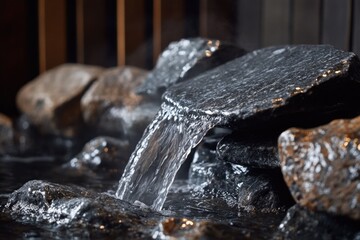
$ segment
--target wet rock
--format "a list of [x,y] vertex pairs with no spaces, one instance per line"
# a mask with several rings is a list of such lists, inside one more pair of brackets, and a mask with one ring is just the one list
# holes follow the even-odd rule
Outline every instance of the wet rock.
[[218,143],[217,148],[217,157],[222,160],[228,162],[254,168],[280,168],[280,162],[278,158],[277,141],[278,135],[267,136],[267,134],[257,133],[233,133],[232,135],[226,136]]
[[0,156],[7,153],[14,144],[14,131],[12,121],[9,117],[5,115],[0,113]]
[[239,130],[250,129],[265,130],[297,126],[312,125],[323,123],[340,116],[355,116],[360,112],[356,104],[360,86],[359,79],[359,59],[355,54],[342,51],[326,45],[296,45],[292,46],[269,47],[255,51],[210,70],[188,81],[177,84],[169,88],[163,96],[165,102],[185,114],[192,114],[196,116],[208,116],[218,125],[225,125]]
[[214,39],[192,38],[194,39],[183,39],[177,42],[173,42],[163,51],[158,60],[155,68],[149,75],[145,83],[137,90],[140,92],[146,92],[150,94],[162,93],[166,88],[176,83],[190,79],[205,71],[213,68],[233,59],[245,54],[245,51],[233,45]]
[[80,172],[84,172],[87,173],[91,172],[100,173],[106,174],[108,177],[112,176],[118,178],[119,175],[121,175],[127,163],[129,157],[131,153],[130,150],[130,146],[129,142],[125,140],[121,140],[110,137],[97,137],[93,139],[86,144],[81,152],[68,163],[62,167],[67,168],[75,169]]
[[294,204],[294,202],[288,189],[286,185],[283,180],[280,170],[278,171],[274,170],[270,171],[266,171],[257,169],[250,169],[247,173],[240,178],[238,182],[238,209],[247,211],[268,212],[274,212],[286,209]]
[[37,180],[33,180],[25,184],[19,189],[13,192],[6,203],[4,211],[9,214],[18,221],[23,221],[30,223],[56,224],[57,227],[76,227],[96,229],[100,232],[109,231],[115,231],[119,234],[129,236],[146,237],[146,228],[153,227],[153,219],[159,216],[157,213],[139,209],[139,208],[117,199],[107,194],[101,194],[88,191],[86,189],[74,186],[70,187]]
[[194,185],[192,193],[194,197],[213,198],[222,199],[231,207],[237,207],[241,210],[249,211],[272,212],[284,209],[294,203],[285,183],[284,182],[280,169],[265,169],[265,170],[249,168],[243,166],[222,161],[216,158],[215,142],[206,142],[200,145],[194,155],[193,161],[190,167],[189,182]]
[[360,147],[359,143],[360,135],[360,116],[351,120],[336,120],[326,125],[317,128],[304,130],[296,128],[290,129],[281,134],[279,138],[279,151],[282,171],[286,182],[289,187],[292,194],[297,202],[301,205],[316,211],[325,211],[332,214],[343,215],[355,219],[360,219]]
[[40,128],[43,132],[57,135],[61,135],[69,137],[76,135],[80,124],[82,120],[80,108],[80,101],[81,97],[91,83],[92,83],[102,70],[101,68],[76,64],[64,64],[48,71],[42,74],[35,79],[24,86],[17,95],[17,105],[22,112],[27,116],[32,123]]
[[147,74],[147,71],[134,67],[119,67],[110,69],[102,73],[97,81],[95,82],[81,99],[81,105],[84,119],[86,123],[98,129],[100,133],[109,134],[119,136],[120,133],[123,137],[132,139],[136,143],[141,136],[143,131],[153,118],[160,107],[160,103],[144,95],[139,95],[135,93],[135,88],[143,82]]
[[215,239],[250,239],[250,233],[241,230],[224,224],[215,223],[204,221],[195,221],[190,219],[184,218],[168,218],[161,222],[152,235],[153,239],[193,239],[191,240],[200,239],[206,240]]
[[286,216],[283,220],[278,229],[278,231],[273,238],[276,239],[345,239],[360,239],[360,235],[359,222],[352,221],[348,219],[336,217],[329,215],[325,213],[315,213],[308,210],[299,206],[300,205],[296,205],[289,209]]
[[229,206],[233,207],[237,205],[237,186],[238,178],[248,170],[244,167],[224,162],[216,158],[216,144],[219,139],[212,137],[204,139],[202,143],[198,147],[194,155],[189,171],[189,183],[195,185],[193,195],[199,197],[203,197],[218,198],[224,200]]

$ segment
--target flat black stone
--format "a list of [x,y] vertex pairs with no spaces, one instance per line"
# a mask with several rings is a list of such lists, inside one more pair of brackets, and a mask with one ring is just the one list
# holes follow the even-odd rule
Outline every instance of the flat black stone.
[[183,39],[177,42],[172,42],[161,54],[154,69],[149,75],[143,85],[138,88],[138,93],[146,92],[150,94],[161,92],[168,87],[178,82],[187,80],[200,74],[205,71],[213,68],[233,59],[245,54],[244,50],[231,44],[214,39],[192,38],[194,39]]
[[[238,58],[200,75],[189,81],[177,84],[169,88],[163,96],[164,101],[178,110],[190,114],[208,116],[220,125],[231,125],[241,128],[252,126],[258,129],[269,129],[280,126],[285,127],[327,122],[337,116],[353,116],[359,114],[359,109],[356,104],[360,87],[359,79],[359,58],[353,53],[345,52],[328,45],[298,45],[292,46],[269,47],[252,52],[242,57]],[[273,125],[259,124],[273,119]]]
[[242,165],[247,167],[258,168],[280,168],[280,162],[278,157],[277,142],[278,135],[266,136],[259,134],[252,135],[251,133],[245,134],[237,133],[233,133],[233,134],[226,136],[218,142],[217,147],[216,153],[218,158],[224,161]]

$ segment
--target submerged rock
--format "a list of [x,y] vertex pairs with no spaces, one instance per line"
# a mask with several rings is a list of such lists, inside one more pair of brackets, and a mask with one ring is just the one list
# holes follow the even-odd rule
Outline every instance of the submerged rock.
[[109,178],[109,175],[118,177],[123,171],[126,165],[131,152],[130,146],[129,142],[125,140],[121,140],[110,137],[96,137],[90,141],[86,144],[81,152],[68,163],[63,166],[65,168],[70,168],[78,170],[78,171],[87,173],[89,172],[101,173],[105,173]]
[[7,153],[14,144],[14,131],[12,121],[9,117],[5,115],[0,113],[0,156]]
[[194,185],[192,193],[195,197],[211,198],[224,200],[229,207],[238,207],[239,210],[265,212],[274,212],[292,205],[294,203],[281,174],[280,170],[276,170],[268,169],[264,170],[249,168],[243,166],[222,161],[217,159],[215,150],[216,142],[212,139],[204,142],[200,145],[194,155],[193,161],[190,167],[189,179],[189,183]]
[[64,64],[48,71],[42,74],[35,79],[24,86],[17,95],[17,105],[22,112],[26,115],[32,123],[40,128],[43,132],[58,135],[63,135],[69,137],[76,135],[79,125],[82,121],[80,106],[80,101],[81,97],[91,83],[92,83],[102,70],[98,67],[75,64]]
[[360,220],[360,116],[351,120],[336,120],[327,125],[312,129],[305,130],[296,128],[290,129],[281,134],[279,138],[279,151],[283,175],[288,186],[296,201],[301,205],[316,211],[324,211],[332,214],[343,215],[351,218]]
[[217,157],[222,160],[228,162],[254,168],[280,168],[280,162],[278,158],[277,143],[277,139],[278,135],[272,134],[272,136],[267,136],[267,134],[263,134],[259,133],[234,133],[228,136],[226,136],[218,143],[217,148]]
[[360,235],[359,222],[352,221],[348,219],[341,218],[332,216],[325,213],[315,213],[308,210],[299,206],[300,205],[296,205],[289,209],[286,216],[283,220],[279,227],[277,232],[273,238],[276,239],[312,239],[316,240],[329,239],[341,239],[345,240],[349,239],[360,239]]
[[250,169],[246,174],[239,179],[238,184],[238,209],[248,211],[274,212],[285,209],[294,204],[294,202],[289,191],[288,190],[286,185],[284,182],[280,171],[272,170],[267,170],[267,171],[256,169]]
[[37,180],[33,180],[25,184],[19,189],[13,192],[10,196],[3,210],[9,214],[18,221],[23,221],[29,223],[56,224],[57,227],[76,228],[90,228],[102,232],[108,231],[109,232],[115,231],[120,234],[130,237],[131,236],[139,238],[146,236],[146,232],[150,226],[154,227],[153,219],[159,216],[157,213],[143,210],[115,198],[106,194],[95,193],[79,187],[74,186],[70,187]]
[[154,231],[153,236],[152,234],[153,239],[188,239],[193,240],[200,239],[204,240],[219,239],[251,239],[250,230],[249,232],[230,226],[223,224],[216,223],[205,221],[195,221],[190,219],[184,218],[167,218],[159,224],[158,228]]
[[137,95],[134,89],[143,82],[147,74],[147,71],[134,67],[119,67],[110,69],[102,73],[97,81],[95,82],[81,99],[81,106],[83,115],[85,122],[91,126],[96,127],[100,133],[116,135],[120,134],[124,137],[131,138],[134,142],[138,141],[143,131],[153,118],[160,107],[159,103],[143,95]]
[[235,207],[238,202],[237,198],[238,194],[237,188],[238,178],[248,170],[244,167],[235,165],[221,161],[216,158],[215,145],[211,148],[210,144],[205,141],[197,149],[190,167],[189,174],[189,183],[195,185],[193,195],[198,197],[213,198],[218,198],[223,200],[231,207]]
[[282,128],[293,126],[312,125],[322,123],[339,116],[354,116],[359,113],[359,109],[356,105],[358,93],[360,89],[360,66],[358,57],[353,53],[345,52],[326,45],[296,45],[292,46],[269,47],[255,51],[206,72],[188,81],[177,84],[169,88],[163,96],[165,102],[180,111],[197,116],[210,116],[217,125],[228,125],[232,128],[247,129],[253,128],[259,131],[263,129]]
[[158,60],[155,68],[149,75],[145,83],[137,90],[140,92],[146,92],[150,94],[162,93],[166,88],[181,81],[184,81],[196,76],[205,71],[213,68],[233,59],[241,56],[245,54],[245,51],[233,45],[214,39],[192,38],[194,39],[183,39],[177,42],[173,42],[163,51]]

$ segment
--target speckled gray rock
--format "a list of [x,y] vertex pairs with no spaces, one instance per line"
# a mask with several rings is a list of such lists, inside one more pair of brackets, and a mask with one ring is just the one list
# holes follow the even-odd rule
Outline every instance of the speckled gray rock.
[[[359,78],[360,65],[358,57],[353,53],[345,52],[326,45],[296,45],[292,46],[271,47],[258,50],[224,64],[212,70],[206,72],[189,81],[183,82],[171,87],[164,93],[163,98],[168,105],[172,105],[179,110],[189,114],[209,116],[219,124],[236,126],[238,128],[245,128],[251,126],[257,129],[292,126],[302,124],[326,121],[340,115],[353,116],[359,113],[359,108],[354,108],[360,87]],[[261,124],[273,120],[272,124]]]
[[312,129],[305,130],[296,128],[289,129],[281,134],[279,138],[279,154],[281,162],[282,173],[289,188],[296,201],[301,205],[316,211],[325,211],[332,214],[343,215],[360,221],[360,116],[351,120],[336,120],[327,125]]
[[93,139],[86,144],[81,152],[68,163],[62,167],[69,169],[74,169],[80,172],[89,173],[89,172],[102,173],[107,175],[107,177],[114,177],[118,178],[122,173],[127,163],[132,149],[130,147],[129,141],[116,139],[111,137],[100,136]]
[[77,64],[63,64],[42,74],[24,86],[19,92],[17,96],[17,105],[22,112],[26,114],[31,123],[40,128],[43,132],[53,134],[71,137],[77,134],[78,128],[82,122],[82,118],[80,108],[80,99],[88,87],[102,71],[102,68]]
[[277,139],[278,135],[267,136],[266,134],[242,133],[235,133],[224,137],[217,145],[217,157],[221,160],[249,167],[256,168],[280,168],[280,162],[278,158],[277,143]]
[[147,211],[143,211],[137,207],[106,194],[92,192],[80,187],[72,186],[67,186],[36,180],[25,183],[21,188],[11,193],[3,211],[9,214],[15,219],[25,221],[28,223],[34,223],[47,225],[54,224],[58,227],[74,228],[75,227],[83,229],[88,228],[102,232],[110,232],[115,231],[117,236],[122,235],[131,238],[145,233],[146,227],[155,226],[151,219],[157,217],[158,213]]
[[177,42],[173,42],[163,51],[158,60],[156,66],[142,86],[138,88],[138,92],[146,92],[152,94],[161,93],[168,87],[178,82],[189,79],[205,71],[213,68],[237,57],[244,55],[245,51],[233,45],[214,39],[192,38],[194,39],[183,39]]
[[82,98],[81,103],[82,112],[85,122],[91,126],[97,129],[100,134],[111,134],[114,136],[130,139],[134,142],[138,141],[143,131],[153,118],[160,107],[160,103],[144,95],[139,95],[135,93],[135,88],[145,81],[147,71],[134,67],[127,67],[122,67],[112,68],[102,73],[99,78],[90,88]]
[[360,233],[359,222],[352,221],[348,219],[336,217],[330,215],[325,213],[315,213],[310,211],[305,208],[300,207],[298,204],[289,209],[285,217],[279,226],[278,230],[274,235],[273,239],[310,239],[319,240],[328,239],[355,240],[360,239]]

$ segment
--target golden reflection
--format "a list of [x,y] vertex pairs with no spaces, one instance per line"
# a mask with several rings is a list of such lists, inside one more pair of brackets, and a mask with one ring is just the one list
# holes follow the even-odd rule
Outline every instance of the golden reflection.
[[211,57],[212,56],[212,52],[209,50],[205,50],[205,53],[206,57]]

